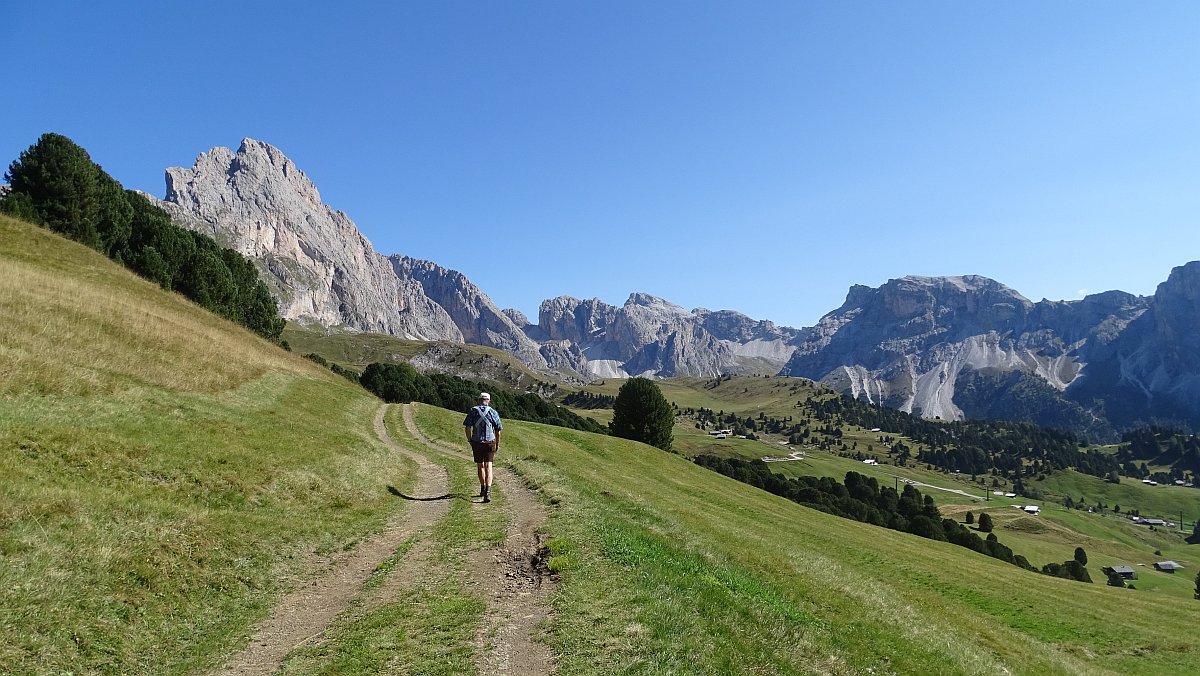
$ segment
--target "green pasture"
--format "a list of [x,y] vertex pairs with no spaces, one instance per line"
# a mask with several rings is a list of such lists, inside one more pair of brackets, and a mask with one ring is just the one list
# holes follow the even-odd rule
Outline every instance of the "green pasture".
[[1064,470],[1048,475],[1046,479],[1035,483],[1036,487],[1044,493],[1058,497],[1070,496],[1076,501],[1082,499],[1093,506],[1099,501],[1105,503],[1110,509],[1118,505],[1124,513],[1136,508],[1145,517],[1159,517],[1180,523],[1180,514],[1188,523],[1188,531],[1196,519],[1200,519],[1200,489],[1162,485],[1151,486],[1127,477],[1122,477],[1120,484],[1112,484],[1102,479],[1070,470]]
[[[324,574],[328,555],[352,549],[407,509],[387,488],[408,489],[416,469],[375,438],[372,422],[380,402],[349,382],[128,273],[100,255],[27,224],[0,217],[0,471],[0,664],[7,674],[206,673],[220,669],[285,593]],[[553,648],[559,673],[842,673],[1187,674],[1200,662],[1193,626],[1199,604],[1185,590],[1198,558],[1170,534],[1132,531],[1115,515],[1049,514],[1032,525],[1011,507],[993,506],[1003,542],[1053,561],[1086,536],[1095,585],[1040,576],[961,548],[818,513],[700,468],[685,457],[716,441],[682,422],[676,428],[679,453],[665,453],[631,441],[509,420],[501,457],[546,504],[549,566],[559,574],[551,616],[537,634]],[[370,579],[362,595],[321,635],[292,653],[283,666],[286,673],[473,673],[483,602],[464,569],[472,553],[497,545],[505,526],[502,510],[482,511],[455,500],[445,521],[405,543]],[[707,391],[699,378],[667,395],[681,405],[701,405],[706,392],[717,391],[716,407],[751,414],[753,405],[732,406],[742,394],[779,416],[802,395],[794,380],[771,378],[735,378]],[[1098,565],[1153,547],[1190,567],[1175,578],[1139,580],[1135,591],[1099,584]],[[377,596],[389,577],[413,564],[408,555],[423,545],[431,552],[418,590],[395,597]],[[425,433],[460,445],[462,413],[419,405],[416,418]],[[812,452],[811,470],[832,475],[897,471]],[[472,492],[471,463],[429,455],[450,472],[452,493]],[[779,444],[730,439],[726,452],[750,457],[783,452]],[[392,410],[386,422],[399,442],[421,453]],[[911,467],[915,480],[962,485],[950,477]]]
[[91,250],[19,221],[0,217],[0,364],[0,572],[0,665],[5,673],[180,673],[214,669],[246,642],[248,631],[295,582],[321,572],[308,567],[325,554],[347,549],[378,529],[402,506],[384,490],[389,483],[404,487],[413,473],[374,438],[371,419],[380,402],[354,385],[127,272]]
[[[553,506],[548,532],[560,557],[561,582],[547,633],[564,673],[627,672],[774,673],[895,671],[901,673],[1189,673],[1198,656],[1188,620],[1195,612],[1192,599],[1082,584],[1031,573],[963,549],[826,515],[794,504],[695,466],[685,458],[631,442],[514,421],[505,438],[505,460]],[[417,420],[426,432],[453,442],[459,435],[460,414],[420,405]]]

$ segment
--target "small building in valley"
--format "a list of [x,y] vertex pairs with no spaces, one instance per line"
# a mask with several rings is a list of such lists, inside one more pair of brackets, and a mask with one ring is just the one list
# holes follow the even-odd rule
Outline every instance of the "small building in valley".
[[1164,572],[1174,573],[1177,570],[1181,570],[1185,567],[1172,560],[1168,560],[1164,561],[1156,562],[1154,564],[1155,569]]
[[1127,580],[1133,579],[1137,579],[1137,573],[1131,566],[1108,566],[1101,569],[1107,575],[1116,574]]

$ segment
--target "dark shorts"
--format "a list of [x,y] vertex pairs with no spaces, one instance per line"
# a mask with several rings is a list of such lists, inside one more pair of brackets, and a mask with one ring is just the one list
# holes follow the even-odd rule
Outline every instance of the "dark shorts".
[[474,462],[478,463],[489,462],[494,462],[494,457],[497,450],[497,442],[493,441],[489,442],[477,442],[470,442],[472,449]]

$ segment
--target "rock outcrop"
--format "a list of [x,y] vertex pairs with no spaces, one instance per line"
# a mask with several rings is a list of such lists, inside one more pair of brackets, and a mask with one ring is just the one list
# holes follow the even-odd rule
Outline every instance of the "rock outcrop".
[[501,310],[463,274],[401,255],[380,256],[346,215],[324,204],[316,187],[293,162],[269,144],[246,139],[236,152],[220,147],[200,155],[192,167],[167,169],[166,197],[158,203],[184,225],[211,236],[257,262],[286,319],[329,328],[384,333],[411,339],[473,343],[506,350],[528,366],[586,378],[773,373],[811,378],[858,397],[929,417],[962,419],[966,407],[973,415],[1004,416],[1007,409],[1053,407],[1048,419],[1085,427],[1094,419],[1106,430],[1150,420],[1174,420],[1200,430],[1200,261],[1176,268],[1150,299],[1113,290],[1074,301],[1033,301],[986,277],[903,277],[876,288],[852,286],[843,305],[810,328],[794,329],[752,319],[733,311],[688,310],[650,294],[633,293],[621,307],[563,296],[542,302],[536,324],[516,310]]
[[245,139],[236,153],[221,146],[199,156],[192,167],[167,169],[165,199],[157,202],[182,224],[211,236],[255,261],[279,302],[281,314],[289,320],[328,327],[390,334],[410,339],[467,342],[508,350],[532,368],[548,367],[540,347],[463,275],[432,263],[397,255],[388,258],[377,253],[346,214],[324,204],[314,183],[279,150],[261,141]]
[[1079,403],[1099,409],[1116,425],[1123,426],[1152,421],[1175,423],[1195,430],[1200,428],[1200,260],[1175,268],[1148,301],[1146,311],[1118,331],[1107,331],[1104,344],[1095,349],[1088,367],[1070,393]]

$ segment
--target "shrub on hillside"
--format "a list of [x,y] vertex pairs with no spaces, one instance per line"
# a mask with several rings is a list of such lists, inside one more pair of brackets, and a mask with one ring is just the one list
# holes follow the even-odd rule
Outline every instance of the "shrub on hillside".
[[1085,567],[1074,560],[1070,560],[1061,564],[1057,563],[1050,563],[1043,566],[1042,570],[1043,574],[1049,575],[1066,579],[1089,583],[1093,582]]
[[987,513],[985,512],[980,514],[978,521],[978,530],[982,532],[989,533],[993,531],[994,526],[992,517]]

